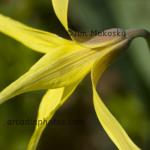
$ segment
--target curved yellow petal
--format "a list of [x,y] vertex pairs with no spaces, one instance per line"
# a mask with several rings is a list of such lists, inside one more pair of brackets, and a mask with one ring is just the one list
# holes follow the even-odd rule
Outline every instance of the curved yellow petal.
[[101,53],[101,51],[83,48],[75,44],[73,45],[68,45],[55,49],[53,53],[52,52],[48,53],[41,59],[27,72],[17,80],[10,85],[6,88],[0,93],[0,103],[2,103],[7,100],[15,96],[25,92],[44,89],[50,89],[68,86],[68,85],[73,84],[77,81],[82,78],[90,71],[91,67],[94,62],[99,56]]
[[67,13],[68,15],[68,10],[69,0],[52,0],[53,7],[56,14],[58,18],[63,25],[68,32],[68,17]]
[[107,108],[104,103],[103,103],[96,90],[96,85],[98,81],[98,80],[102,75],[105,70],[108,66],[110,62],[114,56],[112,56],[116,53],[112,54],[110,53],[108,54],[98,61],[95,64],[92,70],[91,74],[93,89],[93,98],[95,110],[99,120],[104,129],[108,135],[117,147],[120,150],[139,150],[139,149],[132,141],[124,130],[119,123]]
[[28,150],[35,150],[38,144],[40,138],[42,134],[44,129],[45,129],[47,124],[52,118],[55,113],[62,105],[66,100],[73,92],[76,88],[78,84],[81,81],[78,81],[78,82],[74,84],[67,87],[64,87],[56,89],[52,89],[48,90],[48,91],[43,98],[40,105],[38,113],[37,120],[42,121],[41,125],[37,124],[34,132],[32,136],[28,145]]
[[62,46],[66,44],[72,43],[71,41],[64,39],[56,35],[55,34],[40,30],[29,27],[19,22],[12,19],[1,14],[0,15],[0,32],[1,32],[11,37],[20,42],[26,46],[36,51],[44,53],[47,53],[54,50],[54,48],[56,48]]

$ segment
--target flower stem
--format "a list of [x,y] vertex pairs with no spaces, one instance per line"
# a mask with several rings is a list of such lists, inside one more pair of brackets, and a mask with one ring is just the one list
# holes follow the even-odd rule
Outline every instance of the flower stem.
[[144,37],[146,40],[148,44],[150,50],[150,32],[144,29],[130,29],[132,30],[127,30],[127,37],[129,40],[130,41],[131,41],[135,38],[140,37]]

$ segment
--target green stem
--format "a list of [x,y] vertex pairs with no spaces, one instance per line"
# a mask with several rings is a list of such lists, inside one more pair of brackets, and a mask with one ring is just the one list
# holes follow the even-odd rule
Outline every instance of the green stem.
[[129,40],[130,41],[131,41],[135,38],[140,37],[144,37],[146,40],[148,44],[150,50],[150,32],[144,29],[130,29],[132,30],[127,30],[126,34],[127,32],[127,37]]

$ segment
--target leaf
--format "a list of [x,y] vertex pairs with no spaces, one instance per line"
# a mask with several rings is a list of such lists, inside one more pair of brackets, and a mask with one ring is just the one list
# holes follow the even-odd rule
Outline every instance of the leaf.
[[55,34],[40,30],[29,27],[19,22],[12,19],[1,14],[0,15],[0,32],[1,32],[11,37],[20,42],[26,46],[36,51],[44,53],[47,53],[54,50],[56,48],[64,45],[71,44],[72,44],[72,41],[67,40],[60,37],[56,35]]
[[78,82],[74,84],[67,87],[60,88],[56,89],[52,89],[48,90],[48,91],[43,98],[40,105],[38,115],[37,120],[44,121],[42,122],[46,121],[46,124],[42,123],[44,124],[39,125],[37,124],[34,132],[31,138],[28,146],[28,150],[35,150],[38,144],[40,138],[43,132],[46,127],[47,123],[51,120],[56,111],[59,109],[69,96],[73,93],[80,81],[78,81]]
[[96,87],[98,80],[102,75],[105,70],[116,54],[112,51],[104,56],[104,57],[98,60],[94,65],[91,72],[92,85],[93,89],[93,97],[94,107],[99,120],[104,129],[108,135],[114,143],[118,148],[120,150],[139,150],[139,149],[132,141],[124,130],[119,123],[107,108],[104,103],[103,103],[96,90]]

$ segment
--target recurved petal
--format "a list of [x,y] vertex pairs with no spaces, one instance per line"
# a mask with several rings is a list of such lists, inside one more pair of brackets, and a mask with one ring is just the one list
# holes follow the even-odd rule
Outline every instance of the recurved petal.
[[44,129],[45,129],[47,124],[52,118],[55,113],[62,105],[66,100],[73,92],[76,88],[80,81],[79,81],[74,84],[67,87],[64,87],[56,89],[52,89],[48,90],[48,91],[43,98],[40,105],[37,118],[37,121],[42,121],[41,125],[37,124],[34,132],[32,136],[28,145],[28,150],[35,150],[38,144],[40,138],[42,134]]
[[69,0],[52,0],[53,7],[56,14],[58,18],[68,32],[68,10]]
[[30,27],[27,26],[23,24],[8,17],[1,14],[0,15],[0,32],[1,32],[11,37],[20,42],[26,46],[36,51],[44,53],[47,53],[54,50],[54,48],[56,48],[62,46],[66,44],[72,43],[71,41],[64,39],[56,35],[55,34],[40,30]]
[[103,103],[96,90],[96,85],[98,81],[98,80],[102,75],[105,70],[108,66],[110,62],[114,56],[116,54],[109,53],[109,56],[108,54],[94,64],[94,67],[92,68],[91,75],[93,90],[93,97],[94,107],[98,118],[101,124],[108,135],[117,147],[120,150],[139,150],[139,148],[135,145],[122,127],[119,123],[107,108],[104,103]]
[[3,90],[0,94],[0,103],[2,103],[7,100],[17,95],[30,91],[45,89],[50,89],[62,87],[65,87],[71,84],[75,83],[86,75],[90,70],[92,65],[96,59],[100,56],[102,52],[97,50],[94,50],[83,48],[75,44],[73,45],[67,45],[63,47],[55,49],[53,53],[48,53],[41,59],[28,71],[17,80]]

